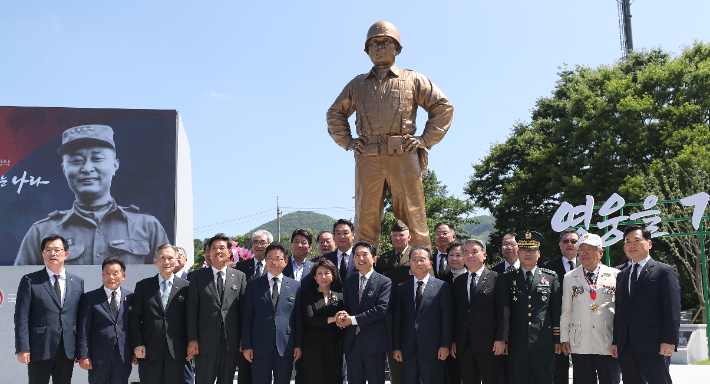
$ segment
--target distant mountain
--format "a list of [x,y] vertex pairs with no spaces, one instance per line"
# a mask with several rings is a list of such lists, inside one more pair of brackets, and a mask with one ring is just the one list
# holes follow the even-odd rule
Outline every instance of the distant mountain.
[[[335,220],[329,216],[310,211],[296,211],[285,215],[281,217],[281,236],[291,235],[295,229],[306,228],[313,230],[316,234],[325,230],[332,230]],[[272,233],[276,239],[278,233],[277,220],[275,219],[251,230],[244,235],[250,237],[253,232],[260,229],[264,229]]]
[[493,230],[493,226],[495,223],[495,219],[491,216],[486,215],[482,216],[477,216],[473,218],[481,223],[479,224],[467,224],[463,226],[468,232],[471,238],[475,238],[486,241],[489,239],[490,234]]

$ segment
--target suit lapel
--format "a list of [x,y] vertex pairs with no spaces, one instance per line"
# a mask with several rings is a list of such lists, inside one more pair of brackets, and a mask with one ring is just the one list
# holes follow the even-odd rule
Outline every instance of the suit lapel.
[[490,272],[489,270],[484,268],[480,276],[476,285],[475,284],[475,289],[473,293],[471,302],[475,301],[476,298],[479,293],[489,277]]
[[209,278],[207,286],[210,291],[218,304],[222,302],[221,301],[218,295],[216,286],[215,277],[213,272],[212,267],[209,268],[210,274],[205,274],[205,278]]
[[[360,312],[362,305],[366,300],[368,296],[368,292],[373,288],[371,288],[376,278],[376,273],[373,271],[366,283],[365,287],[363,290],[361,299],[358,307],[359,311]],[[358,279],[358,292],[359,290],[359,284],[360,284]]]
[[47,279],[45,280],[43,284],[46,289],[48,293],[53,299],[57,307],[61,308],[60,304],[52,283],[52,279],[50,278],[46,272],[46,270],[44,270],[43,278]]
[[111,319],[115,321],[118,320],[114,318],[113,313],[110,307],[109,302],[109,298],[105,295],[105,291],[102,286],[98,292],[96,298],[99,300],[102,307],[107,313]]
[[235,272],[233,269],[227,268],[226,275],[224,290],[224,295],[223,300],[225,300],[228,295],[232,292],[232,288],[235,284],[236,277],[235,276]]
[[[631,298],[632,300],[639,291],[641,287],[647,278],[652,272],[655,265],[655,261],[653,259],[649,259],[643,267],[640,272],[637,281],[635,285],[634,290],[631,294]],[[630,274],[633,273],[633,268],[631,268]]]
[[162,301],[162,289],[160,285],[160,281],[158,277],[158,275],[156,275],[156,276],[151,283],[156,293],[155,292],[154,298],[157,302],[159,307],[164,314],[165,312],[165,308],[163,308]]
[[173,282],[171,289],[171,291],[168,299],[168,303],[166,309],[170,307],[171,304],[173,299],[176,295],[181,286],[178,285],[178,281],[174,279]]
[[[424,311],[425,307],[428,307],[428,299],[434,295],[434,293],[437,284],[433,281],[431,280],[432,278],[430,277],[430,280],[427,285],[423,292],[422,299],[419,310],[417,313],[421,313]],[[410,279],[407,281],[412,281],[415,279]],[[413,289],[413,285],[410,290]],[[415,308],[416,310],[416,305]]]
[[268,303],[271,303],[271,308],[275,311],[274,303],[273,300],[272,295],[270,291],[270,284],[268,279],[268,275],[265,275],[261,277],[263,277],[262,288],[264,291],[264,295]]
[[119,306],[118,319],[116,319],[116,322],[123,317],[123,313],[124,313],[127,302],[126,298],[127,296],[127,292],[124,288],[121,291],[121,296]]

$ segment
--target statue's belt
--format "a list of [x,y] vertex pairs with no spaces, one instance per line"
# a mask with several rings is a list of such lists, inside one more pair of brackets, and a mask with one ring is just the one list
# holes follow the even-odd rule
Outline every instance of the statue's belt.
[[[400,155],[408,154],[403,147],[403,141],[412,135],[375,135],[371,136],[360,136],[363,142],[362,151],[361,156]],[[422,174],[426,172],[428,164],[428,151],[424,148],[417,148],[417,154]]]

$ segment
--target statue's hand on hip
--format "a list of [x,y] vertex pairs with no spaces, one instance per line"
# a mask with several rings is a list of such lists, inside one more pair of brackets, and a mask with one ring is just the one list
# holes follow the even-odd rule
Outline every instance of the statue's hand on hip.
[[409,136],[405,137],[402,144],[405,151],[412,153],[416,151],[419,148],[425,147],[423,140],[420,136]]
[[363,146],[360,138],[351,138],[349,144],[348,142],[347,150],[351,150],[358,154],[362,154],[362,146]]

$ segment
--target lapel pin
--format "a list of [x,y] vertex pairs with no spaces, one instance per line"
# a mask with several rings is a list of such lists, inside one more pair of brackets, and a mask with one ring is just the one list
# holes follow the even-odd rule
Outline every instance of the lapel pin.
[[288,301],[290,302],[294,302],[295,300],[295,296],[292,294],[288,296]]
[[238,289],[239,288],[235,285],[232,285],[231,289],[234,291],[237,291]]
[[373,297],[374,295],[374,291],[372,290],[371,289],[368,293],[368,297]]
[[129,305],[128,307],[128,311],[132,311],[132,305]]

